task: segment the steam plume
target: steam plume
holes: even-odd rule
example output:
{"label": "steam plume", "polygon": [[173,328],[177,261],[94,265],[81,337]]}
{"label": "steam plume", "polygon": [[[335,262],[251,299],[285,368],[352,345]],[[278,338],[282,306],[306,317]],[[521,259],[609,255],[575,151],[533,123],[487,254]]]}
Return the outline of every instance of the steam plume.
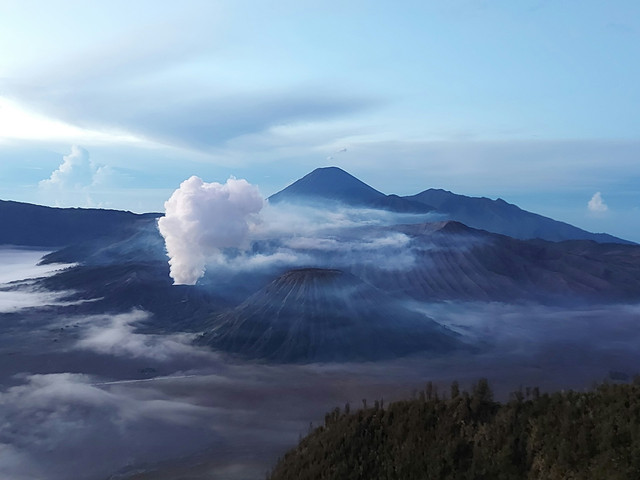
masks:
{"label": "steam plume", "polygon": [[256,216],[263,207],[264,201],[257,187],[250,184],[243,179],[230,178],[225,184],[215,183],[207,183],[198,177],[193,176],[181,184],[165,204],[165,216],[159,220],[159,230],[164,238],[170,265],[170,274],[176,284],[194,284],[204,275],[207,259],[221,257],[221,248],[241,248],[246,242],[250,227],[256,220]]}

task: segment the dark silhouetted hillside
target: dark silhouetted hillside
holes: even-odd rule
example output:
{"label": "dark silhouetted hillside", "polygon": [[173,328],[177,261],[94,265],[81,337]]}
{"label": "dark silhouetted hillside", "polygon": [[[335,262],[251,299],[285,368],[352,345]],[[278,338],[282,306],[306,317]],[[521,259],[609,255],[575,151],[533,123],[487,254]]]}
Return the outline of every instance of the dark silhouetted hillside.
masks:
{"label": "dark silhouetted hillside", "polygon": [[543,479],[547,480],[588,479],[628,480],[640,478],[640,385],[604,385],[589,393],[567,392],[540,395],[537,390],[515,392],[508,403],[496,403],[487,382],[482,379],[470,393],[461,392],[455,382],[446,398],[437,395],[431,384],[413,400],[396,402],[386,406],[377,401],[368,408],[350,413],[336,409],[325,417],[325,425],[316,429],[280,460],[269,478],[275,480],[457,480],[463,479],[510,480]]}
{"label": "dark silhouetted hillside", "polygon": [[128,212],[114,210],[70,208],[55,208],[17,202],[0,200],[0,245],[10,245],[52,247],[60,247],[98,239],[121,238],[131,234],[136,224],[142,220],[157,218],[160,214],[147,214],[139,215]]}

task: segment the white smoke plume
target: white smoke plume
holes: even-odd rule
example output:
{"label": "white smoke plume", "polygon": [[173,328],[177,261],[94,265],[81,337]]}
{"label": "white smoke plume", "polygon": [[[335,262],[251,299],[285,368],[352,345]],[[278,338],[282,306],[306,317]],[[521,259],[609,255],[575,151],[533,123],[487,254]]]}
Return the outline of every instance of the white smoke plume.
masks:
{"label": "white smoke plume", "polygon": [[165,215],[158,222],[160,232],[164,238],[170,265],[170,274],[176,284],[184,284],[193,285],[204,275],[206,263],[210,260],[222,257],[221,250],[225,248],[242,248],[246,243],[250,229],[257,221],[257,215],[264,205],[264,201],[257,187],[250,184],[244,179],[230,178],[225,184],[205,182],[197,176],[193,176],[181,184],[165,204]]}

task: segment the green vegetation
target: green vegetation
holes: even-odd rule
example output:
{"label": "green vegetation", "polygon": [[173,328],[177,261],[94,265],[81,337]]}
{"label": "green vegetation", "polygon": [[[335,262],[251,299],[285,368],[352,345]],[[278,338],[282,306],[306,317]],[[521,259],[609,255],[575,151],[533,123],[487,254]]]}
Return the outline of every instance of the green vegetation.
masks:
{"label": "green vegetation", "polygon": [[325,417],[325,425],[314,430],[278,462],[271,475],[270,480],[341,479],[402,479],[477,479],[496,480],[519,479],[572,480],[585,479],[640,479],[640,380],[629,384],[605,384],[590,392],[568,391],[541,395],[537,389],[514,392],[507,403],[495,402],[487,381],[482,379],[469,392],[462,392],[455,381],[447,398],[440,397],[431,383],[411,400],[395,402],[385,407],[380,401],[357,411],[335,409]]}

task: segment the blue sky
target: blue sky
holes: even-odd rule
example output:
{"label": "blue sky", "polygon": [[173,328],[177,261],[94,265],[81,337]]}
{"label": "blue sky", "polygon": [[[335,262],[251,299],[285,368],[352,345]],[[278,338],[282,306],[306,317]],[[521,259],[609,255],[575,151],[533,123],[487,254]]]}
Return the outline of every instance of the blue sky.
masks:
{"label": "blue sky", "polygon": [[[174,189],[192,174],[223,183],[231,174],[258,185],[266,197],[318,166],[338,165],[385,193],[412,194],[431,187],[503,199],[592,231],[604,231],[640,242],[640,34],[640,4],[636,1],[352,1],[312,0],[150,2],[2,1],[0,10],[0,198],[63,206],[95,206],[159,212]],[[598,191],[601,202],[587,206]]]}

